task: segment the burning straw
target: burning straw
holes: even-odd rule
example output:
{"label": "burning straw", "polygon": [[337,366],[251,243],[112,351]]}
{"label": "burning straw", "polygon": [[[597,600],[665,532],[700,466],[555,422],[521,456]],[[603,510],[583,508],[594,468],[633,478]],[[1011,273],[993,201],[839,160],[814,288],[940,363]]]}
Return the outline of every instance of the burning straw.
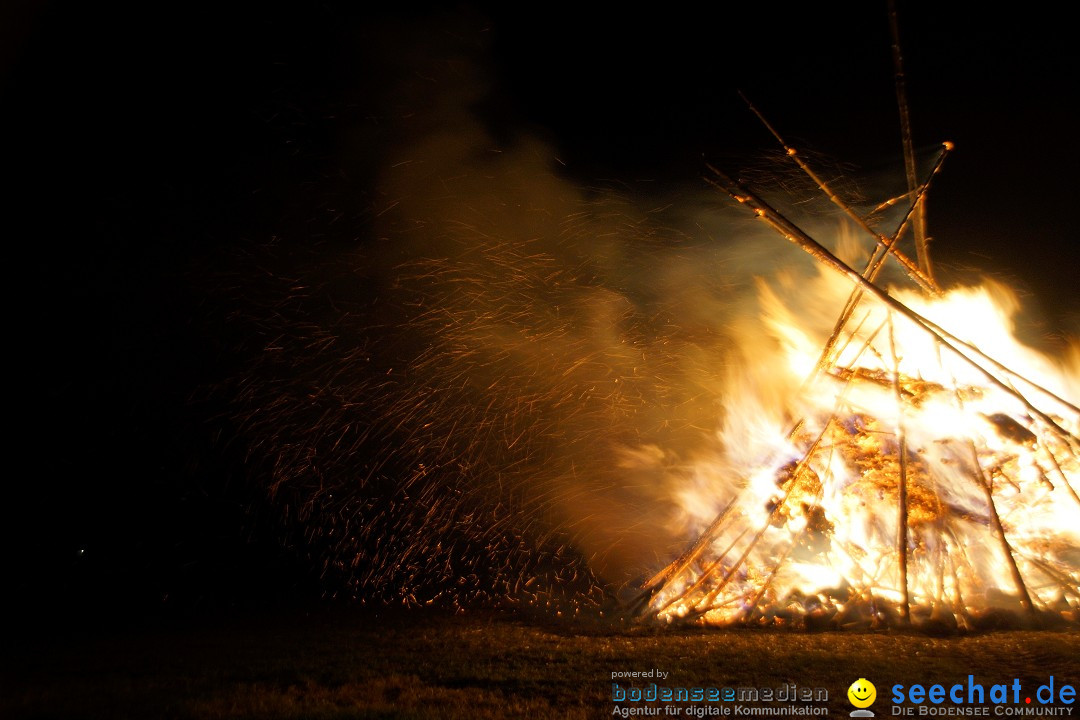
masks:
{"label": "burning straw", "polygon": [[[849,285],[851,292],[803,385],[803,415],[782,440],[762,443],[768,449],[756,464],[742,469],[741,491],[706,525],[685,554],[644,584],[637,603],[643,617],[698,619],[714,623],[799,624],[829,622],[839,626],[874,626],[889,622],[930,621],[968,628],[1005,609],[1025,618],[1080,620],[1080,538],[1075,533],[1080,514],[1076,485],[1080,482],[1080,410],[1044,380],[1015,369],[965,337],[973,318],[958,316],[964,327],[938,319],[964,292],[940,293],[922,247],[918,266],[897,248],[952,144],[946,143],[928,178],[909,193],[908,209],[894,234],[882,234],[840,200],[751,105],[789,155],[848,217],[874,238],[876,246],[866,267],[859,273],[750,188],[712,166],[709,181]],[[881,268],[889,255],[897,259],[922,293],[892,293],[877,282]]]}

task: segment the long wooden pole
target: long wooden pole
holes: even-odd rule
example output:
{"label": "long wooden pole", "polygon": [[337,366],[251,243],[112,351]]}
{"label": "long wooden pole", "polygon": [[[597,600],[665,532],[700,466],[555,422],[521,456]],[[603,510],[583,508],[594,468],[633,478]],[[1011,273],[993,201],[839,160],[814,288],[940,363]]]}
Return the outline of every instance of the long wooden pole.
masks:
{"label": "long wooden pole", "polygon": [[889,343],[893,369],[893,385],[897,408],[896,433],[898,444],[899,475],[898,492],[897,560],[899,569],[902,601],[901,606],[901,618],[904,623],[910,623],[910,605],[908,567],[908,505],[907,482],[908,478],[907,455],[907,447],[904,423],[904,405],[900,382],[899,360],[896,349],[892,316],[889,312],[888,328],[889,332]]}
{"label": "long wooden pole", "polygon": [[[914,198],[918,185],[910,118],[906,92],[906,79],[904,70],[895,0],[888,1],[890,31],[892,36],[892,52],[894,65],[896,94],[899,112],[906,174],[909,194]],[[934,277],[926,235],[925,203],[920,199],[916,205],[914,220],[914,230],[916,249],[916,256],[922,273],[934,283]]]}
{"label": "long wooden pole", "polygon": [[973,471],[977,482],[983,489],[993,527],[1001,545],[1002,552],[1007,562],[1014,585],[1020,597],[1021,607],[1030,615],[1034,616],[1035,610],[1029,591],[1016,562],[1013,549],[1007,538],[1005,530],[997,510],[990,478],[987,477],[979,461],[977,450],[973,442],[968,440],[968,447],[973,465]]}

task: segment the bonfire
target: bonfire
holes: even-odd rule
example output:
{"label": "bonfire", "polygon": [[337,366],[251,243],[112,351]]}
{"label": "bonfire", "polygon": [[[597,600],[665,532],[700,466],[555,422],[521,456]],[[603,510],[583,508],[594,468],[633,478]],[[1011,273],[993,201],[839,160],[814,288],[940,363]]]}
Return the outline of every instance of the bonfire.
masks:
{"label": "bonfire", "polygon": [[[1080,620],[1080,412],[1076,404],[1078,355],[1074,346],[1064,358],[1047,357],[1021,344],[1011,333],[1016,297],[999,285],[943,290],[934,276],[920,213],[931,184],[953,146],[945,142],[925,179],[915,178],[899,51],[895,53],[909,191],[864,216],[843,201],[751,104],[751,108],[801,169],[874,246],[865,265],[856,270],[744,183],[711,166],[709,181],[818,262],[822,278],[804,291],[837,300],[831,334],[817,335],[763,283],[764,324],[781,355],[768,371],[801,390],[771,414],[754,395],[755,379],[747,379],[733,414],[756,413],[757,418],[720,431],[735,459],[721,467],[698,468],[707,478],[683,500],[692,531],[686,552],[644,583],[634,608],[639,617],[721,624],[863,627],[910,623],[965,629],[1005,620],[1034,626]],[[910,288],[886,287],[881,280],[883,267],[897,262]],[[903,207],[898,222],[884,231],[881,208]],[[901,248],[913,236],[916,258]]]}

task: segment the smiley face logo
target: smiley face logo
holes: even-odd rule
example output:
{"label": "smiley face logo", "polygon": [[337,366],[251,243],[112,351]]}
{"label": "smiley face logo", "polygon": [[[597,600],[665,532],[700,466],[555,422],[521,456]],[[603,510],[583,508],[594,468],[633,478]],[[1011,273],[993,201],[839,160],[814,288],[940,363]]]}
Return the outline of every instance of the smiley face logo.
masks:
{"label": "smiley face logo", "polygon": [[872,683],[864,678],[860,678],[851,685],[848,690],[848,698],[852,705],[857,708],[867,708],[876,700],[876,688]]}

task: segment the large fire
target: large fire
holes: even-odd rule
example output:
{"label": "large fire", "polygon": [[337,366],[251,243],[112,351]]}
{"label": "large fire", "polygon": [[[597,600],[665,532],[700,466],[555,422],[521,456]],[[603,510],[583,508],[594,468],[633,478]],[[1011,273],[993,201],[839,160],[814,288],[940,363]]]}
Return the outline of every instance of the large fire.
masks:
{"label": "large fire", "polygon": [[822,261],[820,277],[787,293],[763,281],[758,289],[765,317],[746,337],[748,355],[725,400],[720,459],[698,463],[680,499],[692,543],[684,554],[646,583],[640,601],[647,617],[695,619],[710,623],[808,624],[819,620],[835,626],[868,627],[896,620],[970,627],[989,617],[1080,619],[1080,409],[1080,353],[1074,344],[1065,357],[1052,358],[1028,348],[1014,337],[1012,319],[1019,306],[1014,293],[996,283],[944,292],[884,290],[873,282],[874,267],[859,274],[746,189],[723,175],[721,186],[782,234]]}
{"label": "large fire", "polygon": [[[336,250],[318,243],[309,259],[273,258],[263,285],[250,282],[250,268],[222,285],[251,359],[222,390],[291,544],[308,549],[329,594],[414,606],[516,607],[565,616],[857,627],[905,621],[979,627],[1003,617],[1077,620],[1080,615],[1080,442],[1080,349],[1042,355],[1013,338],[1016,296],[997,284],[942,291],[919,241],[917,210],[947,151],[910,164],[924,176],[921,187],[804,158],[781,140],[776,157],[754,160],[743,172],[781,211],[722,173],[710,178],[742,206],[694,189],[600,183],[580,188],[548,145],[526,135],[507,145],[474,116],[489,92],[484,77],[441,57],[409,76],[439,79],[405,86],[393,102],[417,111],[388,147],[369,215],[371,242]],[[871,187],[896,198],[875,209],[865,201]],[[779,233],[754,232],[752,214]],[[822,209],[840,205],[842,226]],[[841,241],[818,243],[839,227]]]}

